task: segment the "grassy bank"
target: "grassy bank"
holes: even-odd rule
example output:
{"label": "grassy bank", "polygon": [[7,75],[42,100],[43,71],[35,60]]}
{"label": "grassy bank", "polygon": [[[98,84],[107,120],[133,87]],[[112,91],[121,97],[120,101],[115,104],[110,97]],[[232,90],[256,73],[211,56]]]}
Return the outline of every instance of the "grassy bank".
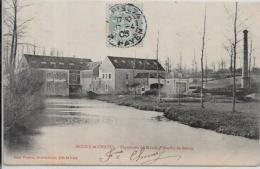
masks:
{"label": "grassy bank", "polygon": [[36,70],[32,71],[33,70],[26,69],[14,75],[10,84],[10,78],[3,91],[4,101],[3,107],[4,109],[4,130],[5,134],[24,134],[30,132],[31,134],[36,127],[38,123],[37,116],[41,111],[44,107],[43,95],[42,94],[41,89],[44,82],[42,73]]}
{"label": "grassy bank", "polygon": [[207,102],[204,109],[200,109],[200,103],[181,103],[181,106],[177,103],[165,103],[167,102],[158,103],[157,98],[153,97],[145,96],[136,96],[136,97],[125,95],[103,95],[96,98],[99,100],[104,101],[121,105],[133,107],[142,110],[148,110],[155,111],[164,112],[164,116],[171,120],[177,121],[184,124],[194,127],[208,129],[213,130],[217,132],[232,135],[241,136],[254,139],[259,139],[259,109],[258,102],[251,102],[247,103],[243,102],[237,103],[237,112],[233,113],[231,112],[232,104],[228,103],[213,103]]}

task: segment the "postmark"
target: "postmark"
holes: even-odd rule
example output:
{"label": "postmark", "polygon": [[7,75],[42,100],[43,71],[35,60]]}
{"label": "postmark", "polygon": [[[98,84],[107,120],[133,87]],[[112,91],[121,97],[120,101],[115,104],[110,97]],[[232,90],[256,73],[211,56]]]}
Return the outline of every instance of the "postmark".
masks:
{"label": "postmark", "polygon": [[146,33],[147,25],[146,19],[141,9],[135,5],[127,3],[123,4],[117,4],[109,5],[108,12],[108,16],[107,21],[108,25],[107,42],[108,46],[123,48],[127,48],[135,46],[139,46],[141,45]]}

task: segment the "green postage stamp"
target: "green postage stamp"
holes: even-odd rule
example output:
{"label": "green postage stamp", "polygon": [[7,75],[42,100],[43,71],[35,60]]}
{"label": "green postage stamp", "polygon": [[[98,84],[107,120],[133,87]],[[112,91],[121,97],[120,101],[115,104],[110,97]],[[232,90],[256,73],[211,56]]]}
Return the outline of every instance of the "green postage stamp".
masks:
{"label": "green postage stamp", "polygon": [[123,48],[127,48],[135,46],[141,46],[146,33],[147,25],[147,23],[141,5],[137,5],[126,3],[124,4],[109,4],[107,10],[107,21],[108,25],[107,32],[107,42],[108,46]]}

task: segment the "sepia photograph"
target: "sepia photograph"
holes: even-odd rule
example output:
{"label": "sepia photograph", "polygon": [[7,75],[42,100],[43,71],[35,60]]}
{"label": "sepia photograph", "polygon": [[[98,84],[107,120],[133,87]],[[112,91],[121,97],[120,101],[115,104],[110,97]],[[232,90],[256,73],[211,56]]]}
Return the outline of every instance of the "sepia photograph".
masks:
{"label": "sepia photograph", "polygon": [[2,41],[1,52],[2,80],[2,143],[3,167],[18,166],[184,166],[258,166],[260,162],[259,125],[260,105],[260,2],[247,1],[162,1],[140,0],[136,1],[74,0],[2,0]]}

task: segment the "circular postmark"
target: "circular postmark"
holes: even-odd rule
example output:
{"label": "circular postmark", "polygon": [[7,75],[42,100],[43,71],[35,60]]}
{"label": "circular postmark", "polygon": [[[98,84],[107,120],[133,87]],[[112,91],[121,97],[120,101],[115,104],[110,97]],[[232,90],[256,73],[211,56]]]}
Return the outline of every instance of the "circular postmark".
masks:
{"label": "circular postmark", "polygon": [[108,13],[109,11],[109,16],[108,20],[109,26],[108,30],[109,30],[107,38],[108,43],[112,46],[116,47],[125,48],[131,47],[140,44],[145,36],[146,32],[147,25],[145,17],[140,9],[136,6],[132,4],[117,4],[110,7]]}

